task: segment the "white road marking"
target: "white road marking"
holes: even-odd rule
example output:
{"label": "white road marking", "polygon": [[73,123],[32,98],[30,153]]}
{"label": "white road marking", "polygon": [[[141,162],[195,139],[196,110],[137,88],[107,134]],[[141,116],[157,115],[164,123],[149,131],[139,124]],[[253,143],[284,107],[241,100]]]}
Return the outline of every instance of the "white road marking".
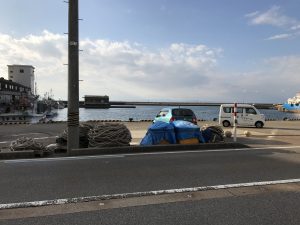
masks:
{"label": "white road marking", "polygon": [[60,161],[80,160],[95,159],[102,159],[117,158],[121,158],[126,156],[120,155],[97,155],[95,156],[86,156],[68,157],[63,157],[51,158],[33,159],[22,159],[10,160],[6,160],[3,162],[7,164],[24,163],[33,163],[38,162],[36,163],[43,162]]}
{"label": "white road marking", "polygon": [[38,134],[38,135],[42,133],[20,133],[22,134],[18,134],[10,135],[15,137],[19,136],[23,136],[34,135]]}
{"label": "white road marking", "polygon": [[147,155],[156,155],[171,154],[175,154],[194,153],[198,153],[217,152],[221,152],[240,151],[247,151],[256,150],[275,149],[300,149],[300,146],[290,146],[284,147],[286,146],[279,146],[277,147],[269,147],[247,148],[228,149],[221,149],[203,150],[198,150],[180,151],[176,151],[158,152],[154,152],[136,153],[127,153],[122,155],[126,156],[130,156]]}
{"label": "white road marking", "polygon": [[244,183],[232,184],[217,185],[211,186],[206,186],[187,188],[161,190],[142,192],[125,193],[119,194],[106,195],[92,196],[72,198],[58,199],[27,202],[10,203],[4,204],[0,204],[0,210],[7,209],[34,207],[54,205],[60,205],[72,203],[77,203],[84,202],[105,200],[114,199],[120,199],[136,197],[148,196],[168,194],[183,193],[202,191],[213,190],[227,189],[231,188],[250,187],[272,185],[279,184],[300,183],[300,178],[296,179],[279,180],[271,181],[265,181]]}
{"label": "white road marking", "polygon": [[45,137],[33,138],[37,140],[44,139],[58,138],[58,136],[48,136],[50,137]]}

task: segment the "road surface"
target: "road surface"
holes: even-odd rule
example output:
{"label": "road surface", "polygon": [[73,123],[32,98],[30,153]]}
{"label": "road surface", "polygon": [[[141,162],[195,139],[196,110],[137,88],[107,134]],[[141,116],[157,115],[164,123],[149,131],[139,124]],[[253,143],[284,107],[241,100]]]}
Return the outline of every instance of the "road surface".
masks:
{"label": "road surface", "polygon": [[[2,207],[14,205],[14,209],[0,209],[0,224],[173,224],[299,224],[300,220],[299,210],[300,202],[300,146],[287,146],[280,148],[272,147],[268,148],[216,150],[192,152],[164,152],[149,154],[127,154],[107,156],[20,160],[0,161],[0,203]],[[25,203],[30,202],[37,204],[43,200],[51,201],[56,199],[65,200],[86,198],[91,200],[91,196],[120,196],[125,193],[131,193],[133,198],[101,200],[58,205],[28,208],[18,208],[16,202],[24,207]],[[153,191],[168,190],[170,194],[153,195]],[[185,188],[199,188],[193,192],[184,192]],[[205,188],[214,186],[216,190]],[[173,193],[183,189],[183,193]],[[147,195],[142,198],[138,195]]]}

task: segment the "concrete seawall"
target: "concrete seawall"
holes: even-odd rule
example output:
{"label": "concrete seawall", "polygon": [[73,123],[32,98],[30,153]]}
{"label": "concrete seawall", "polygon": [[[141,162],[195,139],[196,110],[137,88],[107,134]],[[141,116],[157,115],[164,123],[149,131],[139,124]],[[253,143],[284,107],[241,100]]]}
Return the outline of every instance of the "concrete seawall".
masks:
{"label": "concrete seawall", "polygon": [[[145,102],[139,101],[141,102],[131,101],[109,101],[108,105],[113,108],[118,108],[116,107],[124,108],[128,107],[131,108],[137,106],[219,106],[222,104],[228,104],[228,102],[179,102]],[[255,106],[256,108],[261,109],[275,109],[278,104],[270,103],[242,103],[245,104],[251,104]],[[80,107],[84,107],[84,101],[80,101],[79,104]],[[67,107],[68,102],[67,101],[63,101],[63,102]],[[100,106],[99,108],[103,108],[103,106],[107,107],[107,105],[103,105],[102,107]],[[229,103],[233,103],[231,102],[229,102]]]}

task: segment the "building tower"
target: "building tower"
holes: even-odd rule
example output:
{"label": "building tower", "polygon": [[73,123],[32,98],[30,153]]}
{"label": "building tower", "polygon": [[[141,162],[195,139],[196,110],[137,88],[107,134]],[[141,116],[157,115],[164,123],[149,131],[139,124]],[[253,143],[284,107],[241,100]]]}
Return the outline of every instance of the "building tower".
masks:
{"label": "building tower", "polygon": [[8,80],[12,80],[14,82],[18,83],[27,87],[31,88],[31,93],[35,95],[35,90],[34,83],[35,85],[34,67],[30,65],[7,65],[8,67]]}

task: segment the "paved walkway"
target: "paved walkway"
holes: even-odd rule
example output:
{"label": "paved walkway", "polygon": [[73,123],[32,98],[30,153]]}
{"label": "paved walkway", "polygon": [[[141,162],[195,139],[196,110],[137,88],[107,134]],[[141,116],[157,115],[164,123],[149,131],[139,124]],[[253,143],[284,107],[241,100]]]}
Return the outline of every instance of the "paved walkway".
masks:
{"label": "paved walkway", "polygon": [[[243,143],[253,147],[282,146],[300,146],[300,121],[267,121],[265,127],[260,129],[252,127],[238,127],[237,132],[237,142]],[[32,137],[46,144],[55,143],[56,136],[60,135],[67,126],[67,123],[56,123],[52,124],[35,124],[29,125],[25,124],[15,125],[0,125],[0,149],[9,146],[10,142],[20,137]],[[124,122],[132,134],[132,145],[138,145],[143,137],[144,137],[151,122]],[[211,125],[218,125],[218,122],[208,121],[202,121],[198,122],[198,126]],[[245,136],[245,131],[251,132],[249,137]],[[232,128],[223,128],[225,132],[228,130],[232,131]],[[232,141],[232,139],[227,139],[227,141]]]}

